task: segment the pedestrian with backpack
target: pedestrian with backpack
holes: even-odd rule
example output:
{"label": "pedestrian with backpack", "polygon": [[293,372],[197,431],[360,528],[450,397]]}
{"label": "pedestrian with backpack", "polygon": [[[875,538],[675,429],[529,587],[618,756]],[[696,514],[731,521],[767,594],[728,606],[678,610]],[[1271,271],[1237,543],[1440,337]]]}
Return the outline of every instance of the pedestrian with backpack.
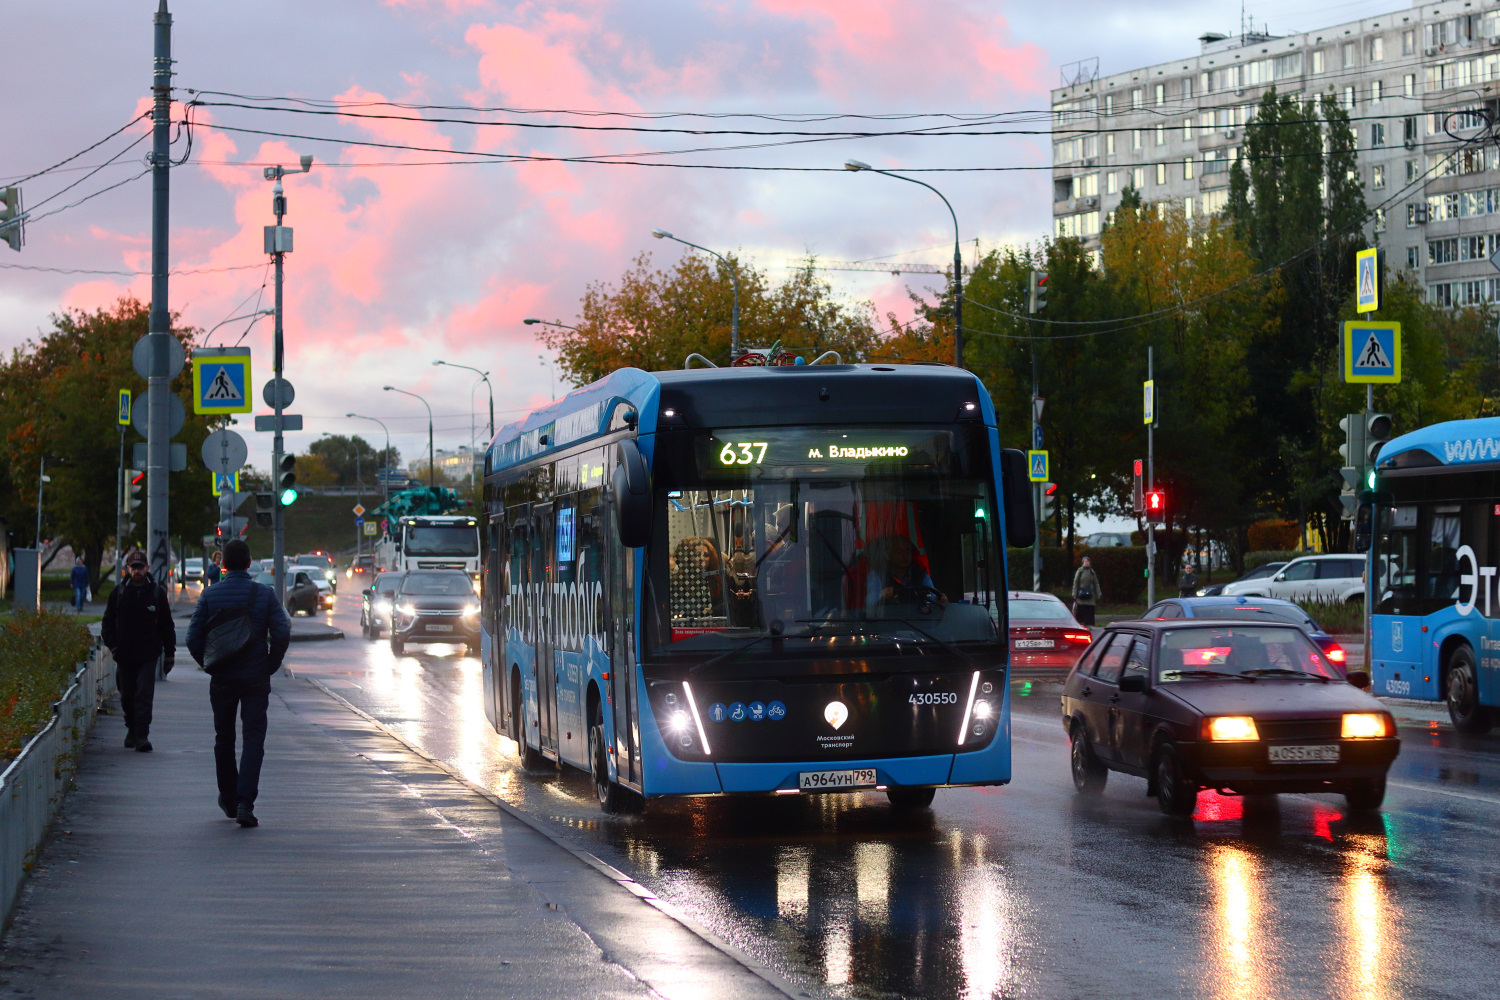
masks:
{"label": "pedestrian with backpack", "polygon": [[101,638],[116,662],[116,681],[127,731],[124,747],[150,753],[153,748],[149,739],[158,660],[164,659],[164,676],[171,671],[175,660],[176,636],[167,590],[150,576],[145,554],[137,550],[127,558],[127,579],[110,592],[101,626]]}
{"label": "pedestrian with backpack", "polygon": [[[215,760],[219,808],[243,828],[259,826],[254,810],[264,753],[271,676],[281,668],[290,640],[290,621],[272,588],[255,582],[248,571],[251,551],[245,540],[233,539],[223,549],[224,574],[220,582],[203,590],[189,626],[186,646],[196,662],[210,675],[210,697],[215,729]],[[236,766],[236,713],[240,717],[243,729],[241,755]]]}

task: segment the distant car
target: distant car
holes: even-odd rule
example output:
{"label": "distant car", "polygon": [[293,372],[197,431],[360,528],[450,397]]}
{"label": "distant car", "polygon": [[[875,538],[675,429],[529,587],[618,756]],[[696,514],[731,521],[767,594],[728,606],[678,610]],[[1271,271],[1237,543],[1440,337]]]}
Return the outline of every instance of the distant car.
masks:
{"label": "distant car", "polygon": [[[290,570],[286,576],[286,586],[285,607],[289,615],[295,617],[299,612],[310,616],[315,615],[321,605],[320,593],[310,573],[304,567]],[[255,576],[255,582],[275,588],[274,574],[269,571],[262,571]]]}
{"label": "distant car", "polygon": [[1034,592],[1012,591],[1008,594],[1008,628],[1012,667],[1056,668],[1060,671],[1071,668],[1094,640],[1091,631],[1077,621],[1064,602],[1050,594]]}
{"label": "distant car", "polygon": [[467,574],[457,570],[413,571],[405,573],[395,597],[390,640],[393,653],[398,656],[404,655],[406,642],[464,643],[467,652],[476,653],[479,649],[479,599]]}
{"label": "distant car", "polygon": [[293,564],[315,568],[320,570],[332,593],[336,594],[337,586],[337,574],[333,557],[320,550],[314,553],[297,555],[293,560]]}
{"label": "distant car", "polygon": [[188,582],[197,581],[201,582],[204,578],[204,560],[200,557],[192,557],[183,559],[183,579]]}
{"label": "distant car", "polygon": [[1331,663],[1300,629],[1290,625],[1198,620],[1112,623],[1066,679],[1061,697],[1062,722],[1070,739],[1073,783],[1080,793],[1095,794],[1103,790],[1109,770],[1145,777],[1163,813],[1184,818],[1194,812],[1199,791],[1205,787],[1240,794],[1295,792],[1342,792],[1351,811],[1378,810],[1385,796],[1387,771],[1400,750],[1394,720],[1381,702],[1343,681]]}
{"label": "distant car", "polygon": [[364,554],[355,557],[346,570],[346,577],[352,579],[356,576],[360,576],[367,580],[373,577],[375,570],[375,559],[373,554]]}
{"label": "distant car", "polygon": [[1321,554],[1299,557],[1288,562],[1268,578],[1243,585],[1236,584],[1225,587],[1225,594],[1235,596],[1262,596],[1297,601],[1347,602],[1363,599],[1365,558],[1357,554]]}
{"label": "distant car", "polygon": [[381,572],[362,593],[361,625],[362,633],[367,639],[379,639],[383,628],[388,627],[390,623],[396,594],[400,587],[403,574],[398,572]]}
{"label": "distant car", "polygon": [[[1286,561],[1273,561],[1261,565],[1250,570],[1236,580],[1222,585],[1214,585],[1199,590],[1196,596],[1239,596],[1251,586],[1274,575],[1276,571],[1286,565]],[[1215,589],[1214,593],[1208,592]]]}
{"label": "distant car", "polygon": [[[1203,597],[1167,599],[1158,603],[1142,615],[1142,620],[1170,620],[1180,618],[1194,618],[1286,623],[1298,626],[1314,641],[1343,676],[1347,677],[1347,654],[1340,644],[1297,604],[1273,598],[1240,597]],[[1360,678],[1354,678],[1357,686],[1368,687],[1368,682],[1359,683]]]}
{"label": "distant car", "polygon": [[1085,540],[1085,546],[1095,548],[1122,547],[1129,547],[1133,543],[1129,532],[1097,532],[1087,536]]}

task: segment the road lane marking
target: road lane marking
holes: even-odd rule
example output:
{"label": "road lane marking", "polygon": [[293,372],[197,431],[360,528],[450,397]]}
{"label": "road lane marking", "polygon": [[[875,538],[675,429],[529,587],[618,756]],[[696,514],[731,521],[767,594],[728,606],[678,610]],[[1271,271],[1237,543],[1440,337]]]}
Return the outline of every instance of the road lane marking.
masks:
{"label": "road lane marking", "polygon": [[1423,792],[1432,793],[1479,802],[1495,806],[1500,806],[1500,797],[1454,791],[1446,789],[1387,779],[1388,786]]}

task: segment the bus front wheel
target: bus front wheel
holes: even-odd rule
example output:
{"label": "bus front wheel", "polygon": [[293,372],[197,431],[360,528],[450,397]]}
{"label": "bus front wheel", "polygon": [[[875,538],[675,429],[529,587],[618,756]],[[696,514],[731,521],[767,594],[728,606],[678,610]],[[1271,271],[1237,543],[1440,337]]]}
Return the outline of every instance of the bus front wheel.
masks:
{"label": "bus front wheel", "polygon": [[606,741],[601,713],[596,709],[589,731],[590,771],[601,811],[607,814],[616,814],[632,811],[631,792],[609,778]]}
{"label": "bus front wheel", "polygon": [[929,808],[934,800],[936,789],[931,787],[892,787],[887,789],[886,793],[892,809],[899,811],[917,810]]}
{"label": "bus front wheel", "polygon": [[1457,731],[1468,734],[1483,734],[1491,728],[1491,719],[1489,711],[1479,703],[1476,668],[1472,650],[1467,646],[1457,646],[1449,656],[1446,678],[1446,700],[1452,723]]}

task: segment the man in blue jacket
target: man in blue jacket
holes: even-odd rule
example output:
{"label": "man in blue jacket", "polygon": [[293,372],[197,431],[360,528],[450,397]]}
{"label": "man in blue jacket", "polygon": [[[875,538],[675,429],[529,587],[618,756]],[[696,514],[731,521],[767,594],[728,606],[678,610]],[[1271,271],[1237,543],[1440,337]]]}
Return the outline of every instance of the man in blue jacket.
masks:
{"label": "man in blue jacket", "polygon": [[[203,665],[211,622],[216,612],[248,609],[250,641],[227,661],[210,667],[210,696],[215,728],[215,757],[219,808],[245,828],[259,825],[254,809],[264,752],[271,675],[281,668],[290,640],[290,621],[272,588],[255,583],[248,571],[251,550],[243,540],[233,539],[223,549],[224,576],[220,582],[203,590],[188,628],[187,646],[195,661]],[[243,723],[242,751],[237,768],[235,754],[237,711]]]}
{"label": "man in blue jacket", "polygon": [[70,574],[70,583],[74,591],[74,605],[77,612],[82,613],[90,584],[89,573],[82,556],[77,556]]}

